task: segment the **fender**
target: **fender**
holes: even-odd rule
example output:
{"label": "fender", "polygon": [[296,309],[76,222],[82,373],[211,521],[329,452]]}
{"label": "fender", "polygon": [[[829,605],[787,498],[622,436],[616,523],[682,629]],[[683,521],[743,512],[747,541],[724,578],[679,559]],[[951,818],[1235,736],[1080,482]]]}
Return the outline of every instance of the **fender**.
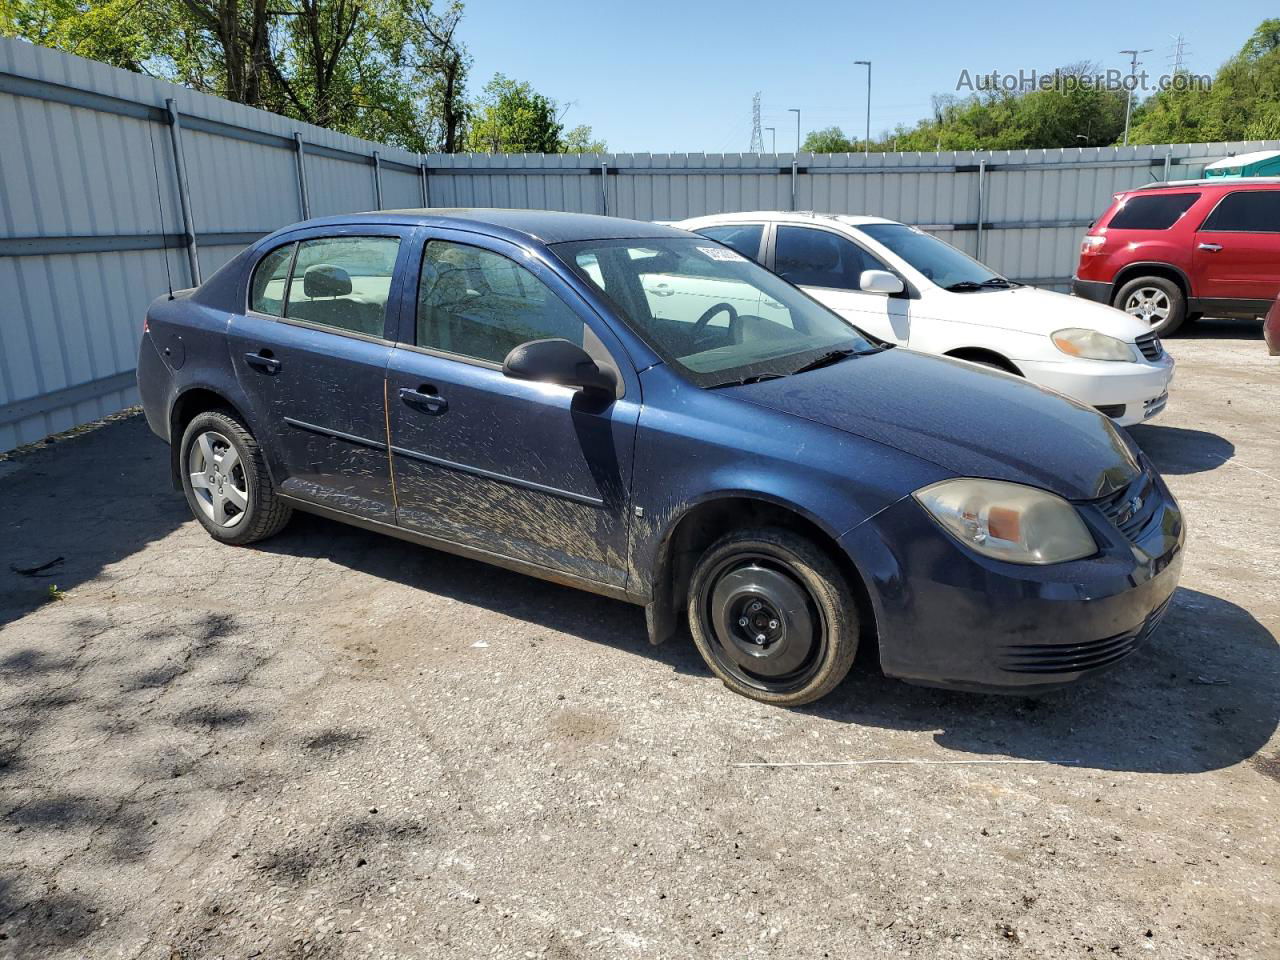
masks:
{"label": "fender", "polygon": [[[217,397],[221,405],[228,407],[248,428],[256,436],[260,436],[258,423],[252,412],[252,407],[233,374],[228,370],[216,370],[202,369],[200,377],[181,382],[175,377],[166,405],[166,423],[169,435],[171,476],[175,489],[182,490],[180,475],[181,435],[177,429],[178,415],[187,413],[183,409],[184,399],[196,393],[211,394]],[[200,409],[209,409],[209,403],[200,402]],[[272,468],[266,457],[269,475]],[[271,479],[274,485],[274,475]]]}

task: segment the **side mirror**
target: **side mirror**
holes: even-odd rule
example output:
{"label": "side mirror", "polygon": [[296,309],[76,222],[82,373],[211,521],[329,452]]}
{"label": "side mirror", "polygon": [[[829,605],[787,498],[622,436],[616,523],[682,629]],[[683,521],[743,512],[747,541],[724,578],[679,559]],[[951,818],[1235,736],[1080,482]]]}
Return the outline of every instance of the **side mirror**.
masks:
{"label": "side mirror", "polygon": [[886,270],[863,270],[860,276],[860,287],[863,292],[888,295],[895,295],[903,292],[905,287],[901,278]]}
{"label": "side mirror", "polygon": [[553,338],[530,341],[513,348],[504,359],[503,375],[516,379],[550,383],[582,389],[586,393],[615,397],[617,381],[613,371],[600,368],[584,349],[562,338]]}

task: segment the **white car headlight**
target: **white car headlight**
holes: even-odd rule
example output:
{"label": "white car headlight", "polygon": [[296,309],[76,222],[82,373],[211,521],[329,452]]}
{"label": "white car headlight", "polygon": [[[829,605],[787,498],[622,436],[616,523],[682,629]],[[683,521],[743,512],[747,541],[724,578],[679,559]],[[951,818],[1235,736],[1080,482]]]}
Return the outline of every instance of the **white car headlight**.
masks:
{"label": "white car headlight", "polygon": [[1008,562],[1037,565],[1064,562],[1090,556],[1097,551],[1096,543],[1074,507],[1059,496],[1039,489],[1010,482],[969,478],[957,478],[928,485],[912,495],[944,529],[967,547],[983,555]]}
{"label": "white car headlight", "polygon": [[1133,346],[1114,337],[1087,328],[1067,328],[1051,334],[1052,343],[1061,351],[1069,355],[1086,359],[1110,361],[1136,361],[1137,357]]}

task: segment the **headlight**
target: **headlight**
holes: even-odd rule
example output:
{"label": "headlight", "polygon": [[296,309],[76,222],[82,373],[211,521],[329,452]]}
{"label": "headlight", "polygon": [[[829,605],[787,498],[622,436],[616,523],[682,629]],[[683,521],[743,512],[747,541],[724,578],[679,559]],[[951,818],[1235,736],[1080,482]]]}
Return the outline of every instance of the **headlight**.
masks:
{"label": "headlight", "polygon": [[1067,328],[1053,333],[1051,338],[1055,346],[1061,351],[1072,356],[1088,359],[1111,361],[1135,361],[1136,357],[1133,346],[1118,339],[1093,330],[1082,328]]}
{"label": "headlight", "polygon": [[1042,490],[1014,483],[981,479],[957,478],[929,485],[915,492],[914,497],[948,532],[967,547],[988,557],[1020,564],[1052,564],[1094,555],[1098,547],[1074,507],[1062,498]]}

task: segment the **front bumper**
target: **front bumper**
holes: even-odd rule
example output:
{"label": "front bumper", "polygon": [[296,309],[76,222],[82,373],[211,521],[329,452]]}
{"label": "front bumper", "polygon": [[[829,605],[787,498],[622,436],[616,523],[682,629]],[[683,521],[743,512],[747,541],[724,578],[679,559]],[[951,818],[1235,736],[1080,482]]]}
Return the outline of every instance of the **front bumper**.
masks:
{"label": "front bumper", "polygon": [[[1180,510],[1161,478],[1145,473],[1132,486],[1104,501],[1077,505],[1101,550],[1091,559],[1038,567],[1010,564],[981,557],[957,543],[909,496],[843,536],[841,543],[865,576],[875,612],[881,662],[885,674],[929,686],[1007,693],[1024,693],[1055,689],[1116,664],[1147,640],[1167,608],[1180,576],[1185,535]],[[1145,490],[1147,497],[1133,518],[1123,518],[1128,504]],[[1107,514],[1120,511],[1121,524]]]}
{"label": "front bumper", "polygon": [[1024,377],[1033,382],[1048,387],[1104,412],[1118,425],[1127,426],[1149,420],[1163,410],[1175,368],[1173,358],[1164,352],[1158,360],[1127,363],[1089,360],[1073,360],[1065,362],[1019,361]]}
{"label": "front bumper", "polygon": [[1113,289],[1113,284],[1109,282],[1086,280],[1073,276],[1072,281],[1072,294],[1081,298],[1104,304],[1110,305]]}

